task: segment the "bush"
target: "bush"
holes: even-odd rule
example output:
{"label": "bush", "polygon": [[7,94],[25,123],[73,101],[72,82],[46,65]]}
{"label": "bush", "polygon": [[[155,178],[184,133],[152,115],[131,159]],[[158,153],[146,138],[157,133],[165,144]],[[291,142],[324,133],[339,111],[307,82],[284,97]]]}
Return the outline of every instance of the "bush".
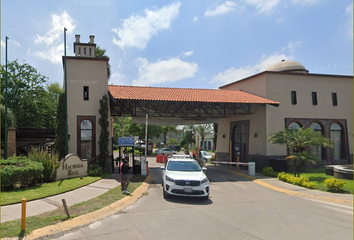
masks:
{"label": "bush", "polygon": [[324,180],[325,185],[328,189],[329,191],[338,192],[344,190],[342,189],[343,187],[346,183],[345,181],[338,179],[333,178],[329,178]]}
{"label": "bush", "polygon": [[265,176],[275,177],[274,176],[274,172],[272,167],[264,167],[262,170],[262,174]]}
{"label": "bush", "polygon": [[50,154],[42,149],[38,149],[32,148],[30,154],[29,152],[29,157],[32,161],[41,162],[44,168],[43,175],[43,181],[46,182],[54,182],[56,181],[57,169],[60,167],[59,156],[58,154]]}
{"label": "bush", "polygon": [[103,170],[101,166],[93,164],[92,164],[88,166],[88,175],[91,176],[101,176],[103,172]]}
{"label": "bush", "polygon": [[296,185],[304,187],[314,189],[316,185],[312,182],[310,182],[308,178],[304,177],[296,177],[290,174],[284,173],[286,172],[282,172],[278,174],[277,178],[282,181],[290,183]]}
{"label": "bush", "polygon": [[42,180],[42,175],[44,168],[42,164],[37,162],[30,161],[30,159],[26,157],[20,156],[22,157],[11,157],[5,160],[1,160],[1,190],[11,189],[15,187],[15,186],[20,187],[27,187],[31,185],[35,185]]}

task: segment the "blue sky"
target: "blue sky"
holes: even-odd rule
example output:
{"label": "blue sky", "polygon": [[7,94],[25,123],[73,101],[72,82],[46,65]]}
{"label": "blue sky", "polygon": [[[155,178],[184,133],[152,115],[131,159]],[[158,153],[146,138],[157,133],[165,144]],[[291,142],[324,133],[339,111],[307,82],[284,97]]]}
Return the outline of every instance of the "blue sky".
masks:
{"label": "blue sky", "polygon": [[166,87],[201,88],[216,88],[254,74],[264,71],[270,66],[284,59],[297,61],[303,64],[311,73],[353,75],[353,0],[237,0],[233,1],[203,0],[157,1],[147,0],[142,1],[92,0],[55,1],[35,0],[1,0],[1,64],[5,63],[5,36],[9,36],[8,45],[8,60],[28,63],[49,78],[49,82],[59,82],[62,86],[63,72],[61,58],[64,53],[64,26],[67,30],[67,56],[73,55],[73,44],[76,34],[81,34],[81,42],[89,42],[89,35],[95,35],[95,43],[107,50],[106,54],[110,57],[111,73],[109,84]]}

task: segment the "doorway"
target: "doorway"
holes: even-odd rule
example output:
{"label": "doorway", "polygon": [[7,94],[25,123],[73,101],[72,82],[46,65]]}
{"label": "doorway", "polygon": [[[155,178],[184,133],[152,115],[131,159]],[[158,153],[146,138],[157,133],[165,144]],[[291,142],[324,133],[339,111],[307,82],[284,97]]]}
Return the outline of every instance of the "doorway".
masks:
{"label": "doorway", "polygon": [[245,162],[248,156],[248,151],[249,131],[249,121],[241,121],[239,122],[232,122],[231,124],[232,128],[232,145],[231,143],[232,149],[232,160],[233,162],[237,162],[237,157],[239,157],[239,161],[241,162]]}

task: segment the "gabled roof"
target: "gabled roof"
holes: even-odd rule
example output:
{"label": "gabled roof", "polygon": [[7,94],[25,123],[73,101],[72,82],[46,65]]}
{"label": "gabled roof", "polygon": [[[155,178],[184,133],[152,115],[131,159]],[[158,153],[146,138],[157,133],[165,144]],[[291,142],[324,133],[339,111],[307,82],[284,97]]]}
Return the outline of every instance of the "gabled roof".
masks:
{"label": "gabled roof", "polygon": [[281,103],[275,101],[259,96],[245,92],[237,90],[204,89],[175,88],[151,87],[125,86],[121,85],[109,85],[108,88],[111,95],[115,100],[129,100],[162,101],[193,102],[218,103],[232,103],[255,104],[268,104],[277,106]]}

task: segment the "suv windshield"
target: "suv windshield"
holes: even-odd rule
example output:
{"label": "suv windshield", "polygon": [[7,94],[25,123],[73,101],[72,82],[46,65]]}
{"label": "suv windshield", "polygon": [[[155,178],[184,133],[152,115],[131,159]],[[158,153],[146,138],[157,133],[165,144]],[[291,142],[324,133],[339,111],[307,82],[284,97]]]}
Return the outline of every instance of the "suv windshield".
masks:
{"label": "suv windshield", "polygon": [[167,168],[167,170],[172,171],[186,171],[190,172],[201,171],[199,164],[194,161],[169,161]]}

